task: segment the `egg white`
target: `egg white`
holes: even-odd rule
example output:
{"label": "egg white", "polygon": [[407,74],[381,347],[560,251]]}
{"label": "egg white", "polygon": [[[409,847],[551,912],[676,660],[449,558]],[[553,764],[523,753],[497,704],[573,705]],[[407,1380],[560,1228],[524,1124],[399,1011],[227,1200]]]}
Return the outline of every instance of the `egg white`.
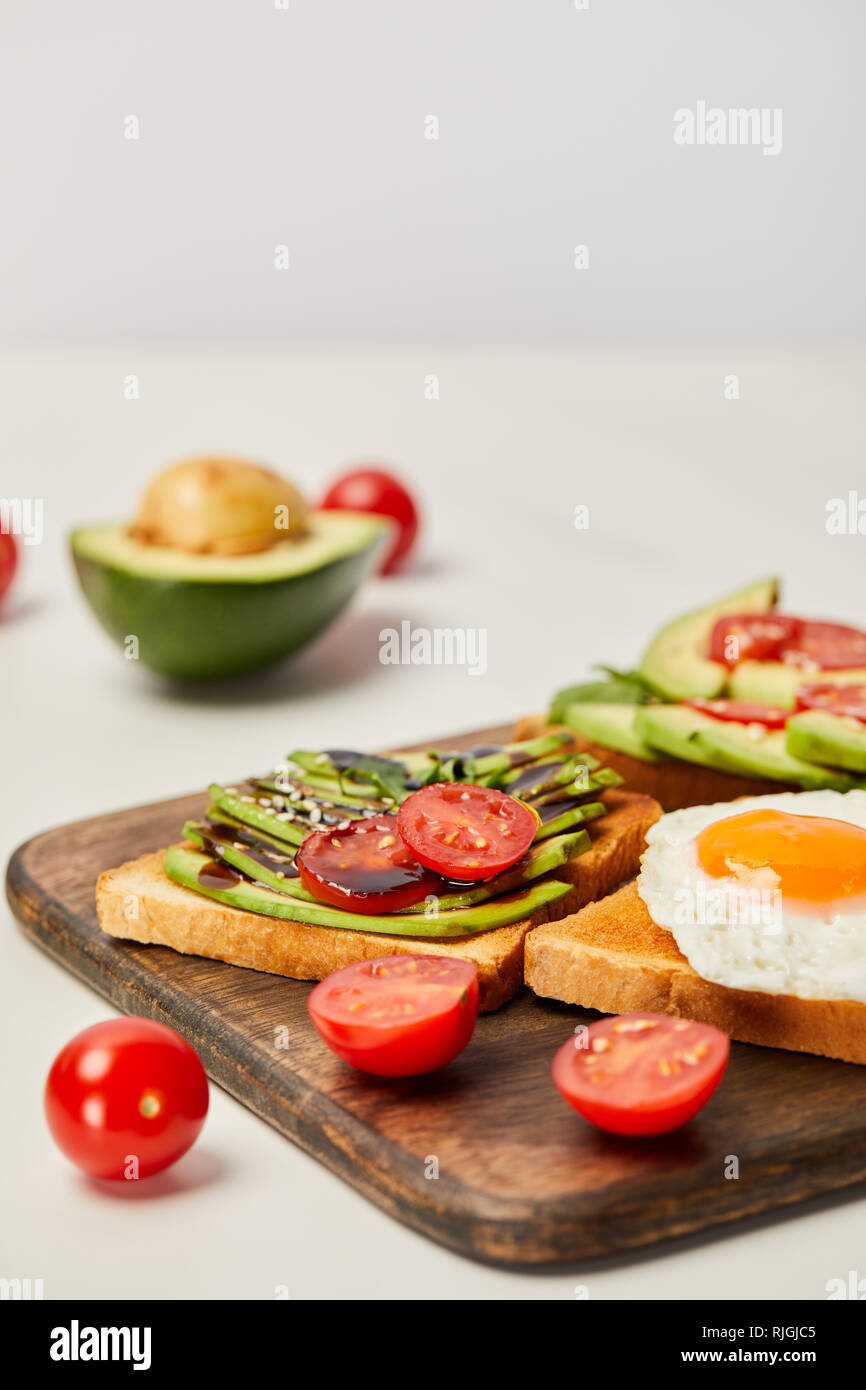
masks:
{"label": "egg white", "polygon": [[698,862],[697,835],[710,824],[755,810],[774,809],[792,814],[832,818],[866,829],[866,791],[816,791],[773,794],[685,809],[664,815],[649,831],[637,888],[654,922],[672,933],[682,954],[704,979],[731,988],[814,999],[866,1001],[866,904],[862,899],[842,908],[785,904],[772,872],[757,873],[748,883],[748,894],[737,877],[712,878]]}

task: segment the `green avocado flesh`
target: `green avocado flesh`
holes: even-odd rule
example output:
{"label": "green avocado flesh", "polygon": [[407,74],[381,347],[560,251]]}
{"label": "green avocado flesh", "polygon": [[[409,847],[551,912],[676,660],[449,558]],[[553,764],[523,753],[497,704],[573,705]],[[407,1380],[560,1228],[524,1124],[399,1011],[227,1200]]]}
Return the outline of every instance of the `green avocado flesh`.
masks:
{"label": "green avocado flesh", "polygon": [[[591,847],[585,825],[608,810],[602,801],[590,799],[623,779],[595,758],[570,752],[571,735],[561,732],[491,750],[382,756],[344,750],[317,752],[296,750],[272,772],[229,789],[212,783],[206,818],[184,825],[186,843],[167,852],[166,874],[193,891],[266,915],[336,927],[429,937],[462,935],[521,920],[568,892],[569,886],[548,876]],[[484,883],[442,883],[442,891],[398,913],[373,915],[341,909],[321,901],[301,883],[294,861],[299,846],[312,831],[346,826],[359,816],[392,816],[415,789],[444,780],[492,784],[532,806],[540,820],[533,844],[518,862]]]}
{"label": "green avocado flesh", "polygon": [[[467,907],[507,892],[516,891],[586,851],[592,842],[584,829],[572,833],[551,837],[533,845],[520,862],[491,881],[438,897],[438,911]],[[303,887],[299,879],[286,876],[277,860],[269,867],[252,858],[242,849],[230,844],[219,844],[219,858],[251,879],[285,896],[309,902],[317,902],[313,894]],[[184,825],[184,837],[211,851],[206,835],[195,822]],[[422,903],[404,910],[405,915],[424,913],[426,906]],[[334,908],[335,919],[332,925],[340,925],[341,910]]]}
{"label": "green avocado flesh", "polygon": [[793,715],[786,725],[786,748],[789,754],[804,760],[866,774],[866,724],[851,718],[813,709]]}
{"label": "green avocado flesh", "polygon": [[777,705],[787,709],[795,709],[797,691],[802,684],[827,683],[838,685],[866,684],[866,672],[863,668],[810,672],[782,662],[770,661],[743,661],[730,672],[727,693],[731,698]]}
{"label": "green avocado flesh", "polygon": [[663,697],[670,700],[717,697],[723,691],[728,675],[728,667],[708,659],[707,650],[713,626],[719,618],[736,613],[761,613],[769,611],[777,601],[778,585],[776,579],[768,578],[756,582],[711,604],[672,621],[663,627],[650,644],[643,656],[639,671],[644,680]]}
{"label": "green avocado flesh", "polygon": [[100,623],[124,652],[135,651],[141,663],[165,675],[186,680],[202,680],[248,673],[287,657],[321,632],[343,609],[363,580],[374,570],[391,532],[387,521],[368,514],[335,511],[311,512],[308,534],[300,539],[285,539],[265,551],[239,557],[195,554],[132,540],[122,524],[78,529],[71,536],[72,555],[81,588]]}
{"label": "green avocado flesh", "polygon": [[199,882],[198,874],[211,862],[207,855],[175,845],[165,853],[165,872],[177,883],[231,906],[272,917],[330,927],[412,937],[439,938],[468,935],[525,920],[546,905],[571,892],[571,884],[548,879],[478,905],[437,912],[435,916],[403,914],[371,915],[346,912],[322,903],[304,901],[243,880],[224,889],[205,888]]}
{"label": "green avocado flesh", "polygon": [[638,735],[635,729],[635,717],[643,705],[620,703],[574,703],[566,707],[563,714],[563,722],[587,739],[599,746],[623,753],[646,762],[656,763],[664,760],[664,756]]}
{"label": "green avocado flesh", "polygon": [[639,735],[660,751],[720,771],[796,784],[805,789],[827,788],[846,790],[853,785],[850,779],[793,756],[786,748],[784,730],[767,731],[758,726],[718,720],[686,707],[673,705],[644,706],[638,713],[635,720]]}

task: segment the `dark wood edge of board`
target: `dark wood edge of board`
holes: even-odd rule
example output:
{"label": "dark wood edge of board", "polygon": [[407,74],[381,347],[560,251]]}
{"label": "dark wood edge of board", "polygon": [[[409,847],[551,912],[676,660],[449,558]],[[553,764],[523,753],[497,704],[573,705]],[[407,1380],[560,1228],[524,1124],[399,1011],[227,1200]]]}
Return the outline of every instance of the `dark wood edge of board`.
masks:
{"label": "dark wood edge of board", "polygon": [[[417,1159],[392,1148],[385,1164],[373,1131],[295,1074],[282,1074],[278,1105],[243,1034],[234,1031],[231,1051],[225,1045],[225,1021],[212,1006],[194,1001],[161,973],[156,985],[171,1009],[154,992],[156,973],[149,963],[168,952],[168,947],[134,946],[109,937],[69,941],[66,928],[69,910],[43,890],[29,873],[28,860],[44,840],[62,835],[67,827],[57,827],[28,840],[13,853],[6,874],[7,901],[27,938],[123,1012],[157,1019],[181,1030],[197,1050],[212,1080],[391,1216],[462,1255],[504,1266],[544,1266],[603,1258],[657,1244],[661,1226],[667,1242],[698,1233],[707,1236],[725,1224],[866,1183],[866,1156],[861,1135],[840,1136],[830,1148],[824,1135],[810,1139],[798,1132],[784,1149],[750,1158],[751,1181],[722,1183],[708,1209],[706,1192],[691,1195],[687,1187],[648,1201],[646,1191],[637,1197],[628,1181],[576,1201],[573,1196],[534,1205],[501,1199],[442,1176],[434,1183],[427,1180]],[[118,811],[76,823],[76,828],[112,819]]]}

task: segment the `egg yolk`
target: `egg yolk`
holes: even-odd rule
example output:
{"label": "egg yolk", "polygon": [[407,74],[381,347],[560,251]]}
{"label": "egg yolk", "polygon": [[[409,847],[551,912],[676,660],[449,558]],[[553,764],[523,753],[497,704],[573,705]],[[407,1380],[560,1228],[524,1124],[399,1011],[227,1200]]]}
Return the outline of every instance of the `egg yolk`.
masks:
{"label": "egg yolk", "polygon": [[739,879],[751,878],[761,870],[770,870],[778,881],[774,883],[788,899],[805,903],[827,903],[866,894],[866,829],[836,819],[801,815],[768,809],[735,815],[707,826],[697,837],[698,860],[708,875],[717,878],[733,875]]}

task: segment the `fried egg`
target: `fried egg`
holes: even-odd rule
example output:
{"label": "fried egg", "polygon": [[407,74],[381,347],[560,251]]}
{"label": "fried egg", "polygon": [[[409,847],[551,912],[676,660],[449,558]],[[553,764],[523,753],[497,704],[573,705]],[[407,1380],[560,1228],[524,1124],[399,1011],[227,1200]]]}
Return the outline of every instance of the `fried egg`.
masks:
{"label": "fried egg", "polygon": [[682,954],[704,979],[731,988],[817,999],[866,1001],[866,791],[818,791],[775,794],[680,810],[663,816],[649,831],[637,888],[654,922],[672,933]]}

